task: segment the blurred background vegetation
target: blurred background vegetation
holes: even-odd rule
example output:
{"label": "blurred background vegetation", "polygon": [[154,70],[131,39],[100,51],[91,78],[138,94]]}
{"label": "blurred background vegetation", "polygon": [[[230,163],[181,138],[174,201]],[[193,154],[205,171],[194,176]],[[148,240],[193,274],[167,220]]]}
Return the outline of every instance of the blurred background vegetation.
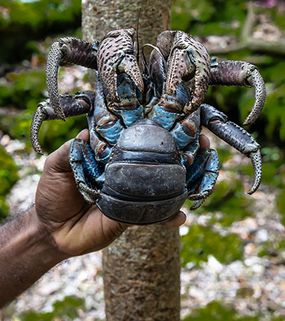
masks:
{"label": "blurred background vegetation", "polygon": [[[247,1],[243,0],[224,1],[220,0],[174,0],[172,10],[172,28],[183,30],[199,38],[208,48],[211,54],[223,58],[248,61],[257,65],[266,83],[268,96],[264,110],[254,126],[250,130],[263,147],[264,165],[264,183],[277,193],[277,208],[285,225],[285,172],[284,157],[285,135],[285,64],[284,60],[285,52],[285,6],[284,1],[272,0]],[[21,141],[25,144],[25,153],[30,153],[29,130],[32,115],[38,102],[46,98],[45,72],[44,67],[48,48],[55,38],[68,35],[81,37],[81,0],[40,0],[36,1],[0,0],[0,37],[1,41],[0,62],[0,139],[5,135]],[[181,256],[184,267],[190,262],[198,267],[207,260],[209,255],[214,255],[220,262],[227,264],[243,257],[243,241],[235,234],[222,235],[210,227],[217,223],[226,228],[235,222],[255,214],[250,199],[244,195],[240,177],[235,173],[252,174],[250,166],[242,163],[242,167],[228,165],[227,169],[232,175],[230,179],[222,181],[218,184],[212,197],[206,204],[207,210],[220,215],[213,215],[206,226],[194,224],[182,238],[182,249]],[[209,90],[207,101],[226,113],[232,121],[241,124],[252,107],[254,99],[253,90],[239,87],[216,87]],[[42,128],[40,139],[44,149],[50,152],[87,125],[84,118],[66,120],[64,127],[60,121],[47,122]],[[0,218],[6,217],[10,211],[4,199],[18,179],[19,169],[10,154],[0,144]],[[214,302],[184,320],[258,320],[258,317],[238,317],[231,308],[224,307],[218,302]],[[54,314],[43,315],[35,312],[23,315],[21,320],[53,320],[53,316],[64,312],[59,302],[54,308]],[[284,240],[273,243],[266,243],[260,250],[260,255],[268,255],[273,251],[284,251]],[[222,146],[217,146],[222,162],[226,162],[232,157],[232,151]],[[80,300],[70,298],[64,301],[64,308],[68,302],[82,304]],[[74,86],[73,93],[82,88]],[[87,74],[82,81],[87,82]],[[72,319],[75,312],[71,308]],[[188,252],[190,244],[193,250]],[[198,213],[204,212],[203,207]],[[67,311],[66,319],[70,318]]]}

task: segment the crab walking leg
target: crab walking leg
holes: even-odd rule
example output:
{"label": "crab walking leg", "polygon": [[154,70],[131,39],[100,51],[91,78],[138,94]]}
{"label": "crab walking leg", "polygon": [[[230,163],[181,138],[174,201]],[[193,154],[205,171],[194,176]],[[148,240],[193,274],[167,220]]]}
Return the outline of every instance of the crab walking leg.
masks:
{"label": "crab walking leg", "polygon": [[117,116],[121,118],[125,127],[129,127],[137,121],[144,118],[144,109],[140,102],[138,98],[142,98],[141,92],[137,92],[136,87],[132,80],[130,79],[128,75],[124,74],[118,74],[118,83],[117,92],[120,100],[118,103],[116,102],[109,103],[108,107],[111,111],[113,113]]}
{"label": "crab walking leg", "polygon": [[260,151],[260,146],[248,132],[236,124],[232,122],[227,120],[227,116],[223,113],[219,111],[212,106],[205,104],[201,105],[201,114],[202,124],[208,128],[216,135],[222,139],[236,149],[245,155],[251,158],[254,170],[254,180],[248,194],[254,193],[260,185],[262,173],[262,159]]}
{"label": "crab walking leg", "polygon": [[98,197],[99,193],[98,189],[102,186],[104,179],[104,166],[96,161],[94,157],[94,153],[92,149],[88,143],[82,140],[74,139],[71,144],[70,151],[70,164],[73,171],[76,183],[79,189],[85,200],[91,203],[95,203]]}
{"label": "crab walking leg", "polygon": [[186,178],[188,190],[189,191],[188,198],[195,201],[190,209],[196,209],[201,206],[203,202],[212,192],[219,174],[220,164],[216,150],[212,149],[208,149],[204,150],[200,149],[197,154],[191,167],[186,165],[187,172],[187,176]]}
{"label": "crab walking leg", "polygon": [[[88,113],[93,103],[94,97],[94,93],[90,92],[85,92],[74,96],[68,95],[60,95],[59,100],[60,106],[63,112],[65,117],[80,115]],[[43,152],[39,143],[38,138],[39,131],[43,121],[48,120],[60,119],[52,107],[49,99],[39,103],[36,111],[33,116],[30,136],[32,145],[35,151],[43,155]]]}
{"label": "crab walking leg", "polygon": [[199,148],[199,144],[200,122],[200,109],[187,116],[187,117],[176,123],[175,127],[170,131],[176,142],[178,148],[183,151],[184,160],[190,164],[192,164],[197,152]]}
{"label": "crab walking leg", "polygon": [[97,69],[97,58],[98,42],[93,44],[71,37],[62,38],[53,43],[50,50],[48,55],[46,68],[47,82],[48,95],[49,95],[51,107],[53,108],[55,113],[59,119],[65,119],[65,115],[60,103],[60,97],[58,89],[58,70],[60,66],[71,64],[76,64],[81,65],[85,67],[93,69]]}
{"label": "crab walking leg", "polygon": [[257,67],[249,63],[241,61],[220,61],[218,62],[214,60],[211,65],[211,70],[210,85],[236,85],[254,87],[255,89],[255,103],[250,113],[245,120],[244,125],[249,125],[255,122],[261,112],[265,102],[266,96],[266,90],[264,81],[257,68]]}

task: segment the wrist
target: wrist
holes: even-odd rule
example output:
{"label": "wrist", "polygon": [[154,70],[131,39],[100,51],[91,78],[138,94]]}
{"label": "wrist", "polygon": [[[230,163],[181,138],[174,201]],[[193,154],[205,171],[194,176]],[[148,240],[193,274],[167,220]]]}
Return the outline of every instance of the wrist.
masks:
{"label": "wrist", "polygon": [[35,206],[34,206],[29,210],[28,217],[30,229],[30,235],[29,239],[31,239],[33,243],[31,246],[36,247],[36,252],[41,253],[41,258],[43,262],[42,263],[47,265],[51,267],[55,265],[69,256],[60,251],[55,241],[51,232],[45,224],[39,219]]}

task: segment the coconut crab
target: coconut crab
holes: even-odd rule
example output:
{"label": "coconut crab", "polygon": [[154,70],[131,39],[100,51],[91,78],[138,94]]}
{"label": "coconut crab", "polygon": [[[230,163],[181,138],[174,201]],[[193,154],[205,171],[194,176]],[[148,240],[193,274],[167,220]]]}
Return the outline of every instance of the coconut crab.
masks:
{"label": "coconut crab", "polygon": [[[148,224],[168,219],[177,212],[187,198],[194,201],[192,208],[198,208],[206,197],[212,193],[220,168],[217,152],[213,149],[202,150],[199,146],[199,136],[203,125],[220,138],[251,159],[254,169],[254,180],[248,194],[254,193],[261,182],[262,163],[259,145],[247,131],[229,120],[226,115],[214,107],[204,103],[205,95],[209,85],[233,85],[254,87],[256,101],[244,124],[252,124],[261,112],[266,96],[264,82],[256,67],[246,62],[238,61],[218,61],[210,57],[205,47],[199,42],[182,31],[164,31],[158,37],[156,46],[145,44],[153,49],[147,63],[144,57],[144,71],[140,70],[137,58],[134,29],[122,29],[109,32],[101,42],[90,43],[73,38],[62,38],[52,44],[47,61],[47,83],[49,99],[39,104],[33,119],[31,130],[32,145],[37,152],[42,152],[37,137],[42,121],[68,117],[87,113],[90,138],[88,143],[77,139],[72,142],[70,153],[70,162],[79,191],[88,202],[97,204],[104,214],[116,220],[136,224]],[[95,92],[81,92],[73,96],[59,94],[57,76],[59,66],[71,63],[84,66],[95,70],[97,77]]]}

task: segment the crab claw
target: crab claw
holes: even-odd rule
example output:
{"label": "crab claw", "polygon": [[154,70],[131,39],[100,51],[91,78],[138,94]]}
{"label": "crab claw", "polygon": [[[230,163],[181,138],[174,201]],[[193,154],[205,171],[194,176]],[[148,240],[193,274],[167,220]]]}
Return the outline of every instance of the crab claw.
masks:
{"label": "crab claw", "polygon": [[144,84],[140,70],[137,62],[133,39],[135,31],[134,29],[121,29],[108,33],[99,46],[98,55],[98,70],[109,102],[119,102],[119,97],[117,91],[117,73],[126,73],[142,93],[144,89]]}
{"label": "crab claw", "polygon": [[126,54],[118,66],[118,71],[127,74],[135,84],[138,89],[139,89],[142,93],[144,89],[144,85],[140,70],[137,62],[134,58],[134,56],[130,54]]}
{"label": "crab claw", "polygon": [[251,159],[253,165],[254,171],[254,180],[252,185],[250,189],[247,193],[249,194],[253,194],[258,188],[261,182],[262,172],[262,158],[261,153],[259,148],[257,151],[253,152],[250,153],[249,156]]}
{"label": "crab claw", "polygon": [[210,57],[205,47],[195,39],[180,31],[177,31],[174,39],[173,46],[170,53],[168,61],[168,73],[166,83],[166,94],[173,96],[175,93],[178,85],[183,81],[189,81],[192,93],[192,100],[185,106],[184,111],[186,113],[192,112],[196,110],[204,100],[205,95],[207,91],[210,73]]}
{"label": "crab claw", "polygon": [[248,116],[244,122],[244,125],[249,125],[255,122],[261,112],[265,102],[266,96],[266,91],[265,84],[262,77],[257,69],[255,68],[251,73],[247,80],[250,85],[251,86],[255,88],[255,103],[253,108]]}

